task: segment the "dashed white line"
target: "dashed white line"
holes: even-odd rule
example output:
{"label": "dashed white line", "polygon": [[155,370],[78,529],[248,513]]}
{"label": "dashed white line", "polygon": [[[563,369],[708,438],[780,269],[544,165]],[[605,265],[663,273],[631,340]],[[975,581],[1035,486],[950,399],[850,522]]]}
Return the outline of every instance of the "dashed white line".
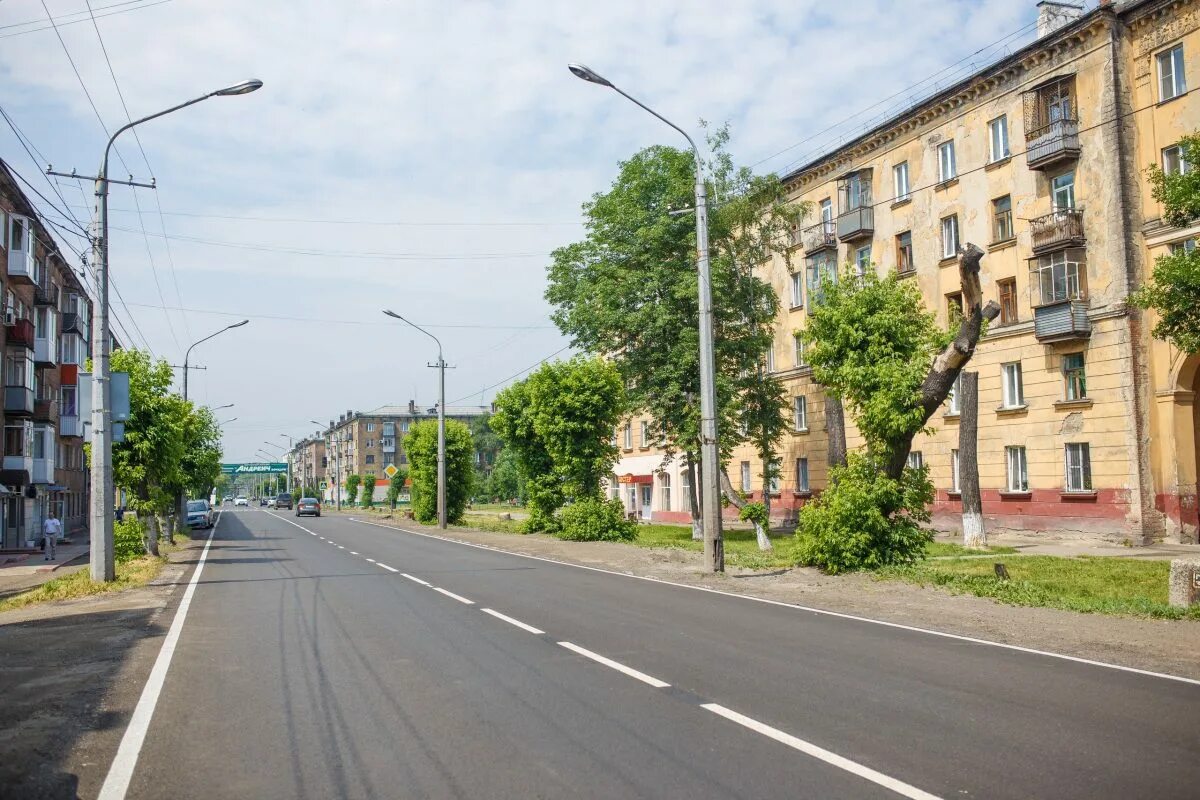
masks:
{"label": "dashed white line", "polygon": [[440,587],[432,587],[434,590],[462,603],[469,605],[474,605],[474,601],[456,594]]}
{"label": "dashed white line", "polygon": [[423,586],[429,587],[433,586],[431,584],[421,579],[409,574],[405,573],[400,573],[402,577],[406,578]]}
{"label": "dashed white line", "polygon": [[337,545],[338,548],[343,550],[346,549],[345,547],[341,545]]}
{"label": "dashed white line", "polygon": [[381,562],[377,562],[377,565],[389,571],[394,573],[398,573],[400,571],[397,569],[392,567]]}
{"label": "dashed white line", "polygon": [[375,559],[369,558],[365,558],[365,560],[371,563],[377,563]]}
{"label": "dashed white line", "polygon": [[615,661],[566,641],[559,641],[559,645],[569,650],[636,679],[656,688],[668,688],[670,684]]}
{"label": "dashed white line", "polygon": [[481,608],[483,612],[535,635],[543,635],[544,631],[489,608]]}
{"label": "dashed white line", "polygon": [[356,551],[349,551],[350,554],[356,556],[360,554]]}
{"label": "dashed white line", "polygon": [[707,703],[700,706],[705,709],[817,759],[886,788],[902,796],[916,800],[940,800],[937,796],[924,791],[806,741],[714,703]]}

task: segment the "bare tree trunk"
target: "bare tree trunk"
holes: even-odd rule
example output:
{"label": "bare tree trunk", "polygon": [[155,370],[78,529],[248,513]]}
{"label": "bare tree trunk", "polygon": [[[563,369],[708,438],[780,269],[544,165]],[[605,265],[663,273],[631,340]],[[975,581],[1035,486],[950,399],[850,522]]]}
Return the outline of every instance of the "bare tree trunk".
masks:
{"label": "bare tree trunk", "polygon": [[747,504],[739,492],[735,490],[729,477],[726,471],[722,470],[720,473],[720,479],[722,491],[725,497],[727,497],[732,505],[740,510]]}
{"label": "bare tree trunk", "polygon": [[[963,368],[972,357],[981,334],[984,321],[991,321],[999,315],[999,305],[993,300],[982,306],[982,291],[979,277],[980,261],[984,254],[978,246],[968,243],[959,254],[958,262],[965,312],[955,339],[936,357],[922,385],[920,405],[922,412],[921,428],[925,425],[945,400]],[[889,478],[900,480],[912,446],[912,434],[888,442],[889,460],[885,472]]]}
{"label": "bare tree trunk", "polygon": [[968,548],[985,548],[987,544],[982,510],[977,451],[978,427],[978,373],[965,371],[960,374],[959,483],[961,497],[964,546]]}
{"label": "bare tree trunk", "polygon": [[847,447],[843,405],[840,397],[825,389],[825,419],[828,441],[828,467],[845,466],[847,462]]}
{"label": "bare tree trunk", "polygon": [[[763,477],[762,504],[766,511],[766,531],[763,526],[755,522],[756,541],[760,551],[769,551],[773,549],[768,534],[770,523],[771,499],[771,461],[764,457],[763,464]],[[774,454],[760,452],[760,456],[765,455],[769,457]]]}
{"label": "bare tree trunk", "polygon": [[689,478],[689,485],[688,489],[690,510],[692,525],[692,540],[697,541],[703,541],[703,520],[700,513],[699,488],[697,477],[698,472],[693,452],[689,452],[685,455],[686,461],[686,467]]}
{"label": "bare tree trunk", "polygon": [[159,556],[159,548],[158,543],[160,530],[159,525],[159,517],[155,514],[151,514],[147,521],[147,529],[146,550],[149,555],[155,556]]}

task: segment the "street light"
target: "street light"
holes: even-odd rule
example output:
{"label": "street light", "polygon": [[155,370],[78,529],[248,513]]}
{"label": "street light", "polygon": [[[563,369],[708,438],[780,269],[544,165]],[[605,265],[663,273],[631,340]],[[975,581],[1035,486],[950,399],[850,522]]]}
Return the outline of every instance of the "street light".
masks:
{"label": "street light", "polygon": [[709,255],[707,202],[702,159],[695,143],[687,132],[583,64],[571,63],[568,68],[572,74],[581,79],[613,90],[683,135],[692,150],[695,162],[695,199],[699,284],[699,346],[701,397],[701,474],[702,512],[705,564],[713,571],[724,571],[724,557],[720,510],[720,467],[716,413],[714,339]]}
{"label": "street light", "polygon": [[223,405],[209,408],[210,411],[220,410],[234,407],[235,404],[230,403]]}
{"label": "street light", "polygon": [[92,340],[92,356],[94,365],[92,411],[92,489],[89,512],[90,550],[90,575],[94,581],[111,581],[116,578],[113,545],[113,482],[111,412],[109,298],[108,225],[108,164],[110,152],[118,136],[136,126],[215,96],[239,95],[254,91],[263,86],[260,80],[250,80],[212,92],[131,122],[118,129],[108,140],[95,186],[97,201],[96,234],[94,238],[92,259],[96,280],[98,310],[93,319]]}
{"label": "street light", "polygon": [[183,375],[182,392],[184,401],[188,399],[188,381],[190,353],[194,347],[217,336],[226,331],[246,325],[250,321],[247,319],[227,326],[206,337],[199,340],[190,345],[185,353],[185,358],[183,364]]}
{"label": "street light", "polygon": [[383,314],[401,321],[423,333],[434,340],[438,348],[439,390],[438,417],[437,485],[437,505],[438,527],[444,530],[447,526],[446,488],[445,427],[445,365],[441,342],[436,336],[393,311],[384,308]]}
{"label": "street light", "polygon": [[229,423],[237,420],[239,418],[235,417],[217,423],[219,427]]}

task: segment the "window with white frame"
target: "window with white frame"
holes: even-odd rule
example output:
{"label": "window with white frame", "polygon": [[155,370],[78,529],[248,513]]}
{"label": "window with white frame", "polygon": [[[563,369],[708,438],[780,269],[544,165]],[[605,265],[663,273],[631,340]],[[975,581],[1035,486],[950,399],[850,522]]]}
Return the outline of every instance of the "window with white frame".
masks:
{"label": "window with white frame", "polygon": [[1177,242],[1173,242],[1168,245],[1168,250],[1171,255],[1175,255],[1181,253],[1191,254],[1197,249],[1197,241],[1194,237],[1185,240]]}
{"label": "window with white frame", "polygon": [[1156,56],[1158,71],[1160,102],[1180,96],[1187,91],[1185,75],[1183,46],[1180,44]]}
{"label": "window with white frame", "polygon": [[1002,402],[1004,408],[1018,408],[1024,406],[1022,369],[1020,361],[1002,364]]}
{"label": "window with white frame", "polygon": [[1007,119],[1006,115],[1002,115],[988,122],[989,134],[989,141],[990,161],[994,163],[1008,158],[1010,154],[1009,149]]}
{"label": "window with white frame", "polygon": [[671,511],[671,476],[665,472],[660,475],[660,494],[661,510],[666,511]]}
{"label": "window with white frame", "polygon": [[1186,160],[1184,151],[1182,145],[1176,144],[1162,150],[1162,169],[1165,175],[1176,175],[1185,174],[1190,171],[1191,166]]}
{"label": "window with white frame", "polygon": [[955,415],[960,414],[959,391],[961,375],[955,379],[947,395],[948,410],[947,414]]}
{"label": "window with white frame", "polygon": [[1092,482],[1090,460],[1090,447],[1088,443],[1068,443],[1065,447],[1066,477],[1066,491],[1071,492],[1087,492],[1092,491]]}
{"label": "window with white frame", "polygon": [[810,492],[808,460],[807,457],[798,457],[796,460],[796,492]]}
{"label": "window with white frame", "polygon": [[793,414],[794,430],[798,432],[803,432],[808,430],[807,419],[807,400],[806,396],[797,396],[793,398]]}
{"label": "window with white frame", "polygon": [[897,165],[893,168],[894,182],[894,195],[897,202],[905,200],[909,198],[911,189],[909,179],[909,166],[907,160]]}
{"label": "window with white frame", "polygon": [[642,448],[647,448],[651,446],[648,421],[640,421],[640,444]]}
{"label": "window with white frame", "polygon": [[740,465],[741,491],[746,492],[751,492],[752,484],[751,466],[749,461],[741,461]]}
{"label": "window with white frame", "polygon": [[856,249],[855,254],[855,265],[856,275],[860,277],[864,276],[871,266],[871,246],[869,243]]}
{"label": "window with white frame", "polygon": [[942,252],[943,258],[950,258],[957,255],[959,246],[959,232],[957,215],[952,215],[941,219]]}
{"label": "window with white frame", "polygon": [[923,468],[923,453],[920,451],[910,451],[906,461],[907,467],[916,470]]}
{"label": "window with white frame", "polygon": [[369,422],[365,424],[365,428],[366,432],[373,432],[374,428],[374,423]]}
{"label": "window with white frame", "polygon": [[805,343],[802,333],[795,333],[793,337],[794,345],[794,366],[800,367],[806,366],[805,353]]}
{"label": "window with white frame", "polygon": [[632,449],[633,443],[632,422],[627,422],[624,428],[623,443],[624,449]]}
{"label": "window with white frame", "polygon": [[1062,364],[1062,369],[1064,377],[1065,389],[1064,396],[1067,401],[1076,401],[1085,399],[1087,395],[1084,352],[1064,354]]}
{"label": "window with white frame", "polygon": [[951,491],[955,493],[960,492],[960,461],[958,449],[951,449],[951,469],[952,473],[951,478],[952,486]]}
{"label": "window with white frame", "polygon": [[956,177],[957,173],[956,168],[955,144],[952,139],[943,143],[938,146],[939,179],[939,183],[948,181]]}
{"label": "window with white frame", "polygon": [[766,369],[768,373],[773,373],[775,370],[775,362],[773,342],[768,348],[766,354]]}
{"label": "window with white frame", "polygon": [[1006,456],[1006,465],[1007,491],[1012,492],[1025,492],[1029,489],[1026,450],[1025,446],[1007,446],[1005,450]]}
{"label": "window with white frame", "polygon": [[1053,178],[1051,187],[1052,205],[1054,211],[1071,210],[1075,208],[1075,174],[1073,170]]}
{"label": "window with white frame", "polygon": [[779,494],[781,489],[782,461],[775,461],[771,463],[769,489],[771,494]]}
{"label": "window with white frame", "polygon": [[804,276],[802,272],[795,272],[790,275],[791,283],[791,308],[800,308],[803,304],[803,296]]}
{"label": "window with white frame", "polygon": [[832,202],[832,198],[826,198],[820,201],[820,217],[824,233],[834,233],[834,220]]}

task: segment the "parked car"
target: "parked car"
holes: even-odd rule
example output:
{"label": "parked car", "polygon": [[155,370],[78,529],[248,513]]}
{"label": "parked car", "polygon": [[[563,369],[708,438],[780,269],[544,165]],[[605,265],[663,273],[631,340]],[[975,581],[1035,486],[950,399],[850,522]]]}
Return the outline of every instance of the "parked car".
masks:
{"label": "parked car", "polygon": [[223,504],[233,502],[234,499],[233,496],[228,496],[228,495],[223,497],[222,502]]}
{"label": "parked car", "polygon": [[263,497],[264,498],[259,498],[259,503],[260,507],[266,507],[270,504],[269,503],[267,498]]}
{"label": "parked car", "polygon": [[302,497],[296,505],[295,516],[309,515],[317,517],[321,517],[321,508],[320,503],[316,498],[306,497]]}
{"label": "parked car", "polygon": [[186,521],[189,528],[200,528],[205,529],[212,528],[215,523],[215,513],[207,500],[189,500],[186,506]]}
{"label": "parked car", "polygon": [[278,509],[286,509],[291,510],[293,507],[293,499],[291,495],[286,493],[280,493],[274,500],[274,507]]}
{"label": "parked car", "polygon": [[235,498],[234,503],[235,507],[240,506],[249,506],[248,499],[244,496],[239,496]]}

